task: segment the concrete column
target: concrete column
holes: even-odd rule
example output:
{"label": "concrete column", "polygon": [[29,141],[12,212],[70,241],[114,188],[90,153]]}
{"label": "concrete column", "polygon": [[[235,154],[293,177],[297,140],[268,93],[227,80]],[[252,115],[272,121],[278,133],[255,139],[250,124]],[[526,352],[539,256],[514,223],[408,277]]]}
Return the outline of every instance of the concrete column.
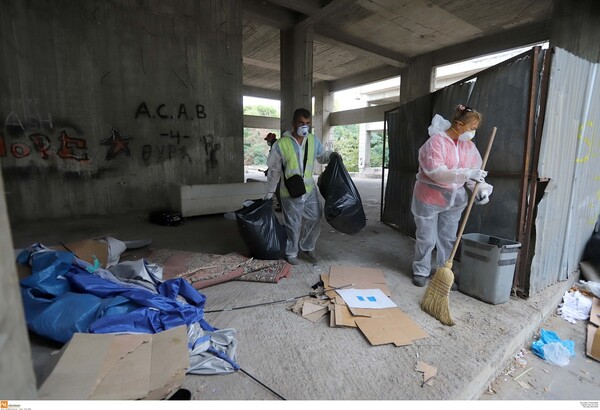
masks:
{"label": "concrete column", "polygon": [[0,201],[0,351],[0,399],[29,400],[37,398],[36,382],[31,355],[31,350],[26,327],[15,262],[12,239],[4,194],[4,184],[0,171],[0,190],[3,194]]}
{"label": "concrete column", "polygon": [[576,1],[566,0],[555,0],[553,4],[553,11],[552,26],[550,40],[550,47],[560,47],[588,61],[595,63],[600,62],[600,24],[597,23],[600,19],[600,2],[597,0],[580,0]]}
{"label": "concrete column", "polygon": [[422,96],[428,94],[432,91],[433,71],[431,55],[425,55],[425,56],[412,59],[407,67],[401,70],[400,99],[400,105]]}
{"label": "concrete column", "polygon": [[314,31],[312,27],[304,28],[295,27],[295,28],[280,31],[280,38],[281,96],[281,124],[282,130],[290,129],[294,110],[298,108],[305,108],[312,111],[312,91],[313,51],[313,43]]}
{"label": "concrete column", "polygon": [[[332,127],[330,126],[329,117],[333,109],[333,95],[329,90],[329,84],[325,81],[317,83],[314,89],[315,103],[315,111],[312,118],[313,132],[320,140],[323,145],[326,149],[333,149],[333,142]],[[315,173],[320,174],[324,168],[323,165],[315,163]]]}
{"label": "concrete column", "polygon": [[362,122],[359,126],[359,137],[358,156],[359,154],[358,163],[358,171],[362,173],[366,168],[370,167],[370,135],[367,129],[367,124]]}

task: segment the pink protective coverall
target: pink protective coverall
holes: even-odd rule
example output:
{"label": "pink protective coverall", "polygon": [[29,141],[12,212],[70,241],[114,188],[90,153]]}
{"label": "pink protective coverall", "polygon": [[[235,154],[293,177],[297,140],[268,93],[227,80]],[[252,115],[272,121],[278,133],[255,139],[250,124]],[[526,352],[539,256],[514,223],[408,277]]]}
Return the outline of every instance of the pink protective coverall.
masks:
{"label": "pink protective coverall", "polygon": [[[482,159],[473,141],[454,141],[444,132],[452,124],[439,115],[435,115],[428,130],[430,137],[419,150],[419,170],[415,184],[411,208],[416,224],[416,235],[415,254],[413,264],[413,275],[428,276],[431,271],[431,253],[436,246],[436,261],[438,266],[443,266],[453,247],[461,215],[468,202],[465,184],[472,190],[476,182],[468,179],[469,169],[481,169]],[[480,184],[480,190],[486,189],[490,195],[494,187],[484,182]]]}

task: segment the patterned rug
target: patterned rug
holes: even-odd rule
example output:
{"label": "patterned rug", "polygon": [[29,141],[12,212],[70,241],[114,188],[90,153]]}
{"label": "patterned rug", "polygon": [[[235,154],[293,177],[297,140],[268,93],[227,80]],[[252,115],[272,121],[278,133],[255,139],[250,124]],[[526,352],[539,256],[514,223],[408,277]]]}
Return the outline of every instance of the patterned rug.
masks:
{"label": "patterned rug", "polygon": [[196,289],[200,289],[232,280],[252,281],[256,282],[277,283],[280,279],[291,275],[291,265],[282,260],[259,260],[245,257],[236,253],[232,253],[224,255],[208,254],[167,249],[155,249],[145,258],[150,262],[155,263],[163,267],[163,279],[184,278]]}

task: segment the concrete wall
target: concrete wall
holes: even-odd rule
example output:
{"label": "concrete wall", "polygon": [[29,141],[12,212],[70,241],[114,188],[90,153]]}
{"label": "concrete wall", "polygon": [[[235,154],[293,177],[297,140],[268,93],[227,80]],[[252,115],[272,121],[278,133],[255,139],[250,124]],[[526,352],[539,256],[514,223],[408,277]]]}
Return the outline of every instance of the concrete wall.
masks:
{"label": "concrete wall", "polygon": [[6,189],[6,198],[11,221],[95,214],[106,214],[162,208],[168,205],[167,189],[171,183],[190,184],[243,182],[242,68],[241,61],[241,8],[235,0],[173,0],[168,2],[123,0],[102,1],[86,0],[68,2],[3,0],[0,4],[0,154]]}
{"label": "concrete wall", "polygon": [[[33,399],[37,398],[36,381],[33,369],[30,346],[26,326],[15,263],[11,231],[6,211],[6,204],[4,198],[0,198],[0,371],[0,397],[4,400],[11,399],[16,400]],[[0,192],[3,192],[3,182],[0,176]]]}

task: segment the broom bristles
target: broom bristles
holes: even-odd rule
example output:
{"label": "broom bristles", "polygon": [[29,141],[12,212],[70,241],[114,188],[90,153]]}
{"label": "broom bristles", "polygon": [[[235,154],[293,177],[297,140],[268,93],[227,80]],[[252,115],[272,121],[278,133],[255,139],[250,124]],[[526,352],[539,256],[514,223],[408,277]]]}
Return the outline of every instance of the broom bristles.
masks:
{"label": "broom bristles", "polygon": [[421,303],[421,309],[433,317],[439,320],[443,325],[452,326],[455,324],[450,316],[449,307],[449,296],[452,285],[454,281],[454,275],[451,269],[452,263],[446,262],[446,266],[438,268],[430,282]]}

